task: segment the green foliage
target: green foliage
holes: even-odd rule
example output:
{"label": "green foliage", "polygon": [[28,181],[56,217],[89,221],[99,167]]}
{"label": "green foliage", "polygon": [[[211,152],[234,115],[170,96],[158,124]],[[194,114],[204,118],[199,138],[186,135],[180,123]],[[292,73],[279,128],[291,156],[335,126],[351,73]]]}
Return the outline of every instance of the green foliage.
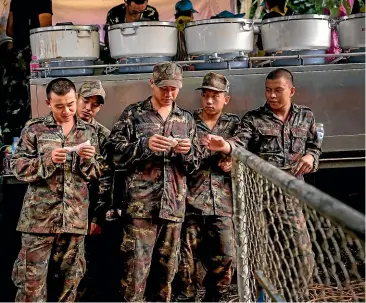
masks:
{"label": "green foliage", "polygon": [[315,14],[319,13],[316,9],[314,2],[314,0],[289,0],[287,5],[293,10],[295,14]]}

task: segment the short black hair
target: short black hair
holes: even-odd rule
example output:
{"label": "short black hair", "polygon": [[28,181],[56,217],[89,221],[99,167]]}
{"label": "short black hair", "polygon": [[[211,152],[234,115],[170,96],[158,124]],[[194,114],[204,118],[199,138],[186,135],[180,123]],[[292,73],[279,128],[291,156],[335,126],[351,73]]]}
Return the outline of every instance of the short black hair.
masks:
{"label": "short black hair", "polygon": [[133,2],[140,5],[141,4],[143,4],[149,0],[128,0],[126,1],[128,5],[129,4],[132,2]]}
{"label": "short black hair", "polygon": [[51,92],[55,93],[56,95],[63,96],[70,92],[72,90],[76,92],[76,88],[73,82],[70,80],[66,78],[56,78],[49,82],[46,88],[46,92],[47,100],[50,100],[51,96]]}
{"label": "short black hair", "polygon": [[285,13],[286,2],[288,1],[285,0],[266,0],[266,2],[269,6],[269,8],[273,8],[277,6],[282,13]]}
{"label": "short black hair", "polygon": [[267,75],[266,80],[275,80],[280,78],[283,77],[289,81],[292,85],[294,85],[294,81],[292,73],[288,70],[283,68],[279,68],[277,69],[272,71]]}

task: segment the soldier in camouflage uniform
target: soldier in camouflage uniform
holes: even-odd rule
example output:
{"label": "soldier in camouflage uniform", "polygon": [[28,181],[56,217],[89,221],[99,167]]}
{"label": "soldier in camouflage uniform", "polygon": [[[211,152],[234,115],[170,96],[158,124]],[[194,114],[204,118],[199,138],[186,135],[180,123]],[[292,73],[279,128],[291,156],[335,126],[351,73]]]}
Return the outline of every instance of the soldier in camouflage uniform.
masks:
{"label": "soldier in camouflage uniform", "polygon": [[[121,249],[126,266],[123,270],[121,282],[123,299],[129,301],[143,301],[145,289],[147,284],[146,297],[148,301],[170,301],[171,295],[171,284],[177,269],[181,228],[184,218],[187,189],[186,176],[199,167],[200,151],[196,135],[196,126],[192,115],[180,107],[174,102],[182,85],[182,67],[167,61],[154,66],[153,77],[150,81],[153,92],[152,96],[145,100],[128,106],[112,129],[109,141],[111,145],[115,165],[127,169],[127,196],[126,203],[121,206],[127,218]],[[146,282],[150,271],[150,281]]]}
{"label": "soldier in camouflage uniform", "polygon": [[[205,302],[219,301],[228,290],[230,286],[234,268],[235,253],[234,238],[234,230],[232,218],[233,212],[233,207],[231,185],[231,163],[230,154],[232,149],[238,142],[233,136],[240,121],[239,117],[233,114],[223,112],[224,107],[229,103],[229,81],[222,75],[210,72],[203,79],[201,96],[202,108],[193,114],[197,125],[197,132],[202,151],[202,161],[199,169],[187,178],[188,189],[186,215],[185,221],[182,228],[181,261],[174,285],[174,293],[178,301],[194,301],[197,294],[197,268],[200,259],[207,271],[203,283],[206,289]],[[221,147],[217,149],[211,147],[216,145]]]}
{"label": "soldier in camouflage uniform", "polygon": [[[76,109],[76,93],[74,84],[70,80],[61,78],[52,80],[47,87],[47,102],[52,112],[47,116],[28,121],[22,132],[18,147],[11,161],[11,167],[15,176],[20,180],[29,183],[18,223],[17,230],[22,232],[22,246],[13,270],[13,280],[18,289],[16,297],[17,302],[30,301],[34,302],[47,301],[47,273],[53,276],[56,270],[63,281],[56,300],[72,302],[75,298],[78,285],[85,272],[84,245],[84,239],[88,226],[88,182],[101,176],[105,164],[103,157],[99,155],[98,137],[95,127],[75,117]],[[89,140],[91,145],[82,147],[77,151],[68,152],[66,148],[81,144]]]}
{"label": "soldier in camouflage uniform", "polygon": [[[100,80],[88,81],[83,83],[78,92],[77,109],[77,116],[84,121],[93,125],[97,132],[100,153],[106,160],[107,154],[106,145],[110,132],[107,128],[96,121],[95,117],[102,107],[105,101],[105,91]],[[103,224],[105,220],[107,212],[111,204],[111,193],[113,178],[112,170],[109,165],[106,166],[102,177],[89,183],[89,190],[90,204],[89,217],[90,227],[89,234],[93,236],[101,234]],[[86,251],[87,271],[83,279],[80,284],[78,292],[78,301],[94,301],[93,299],[96,294],[99,267],[101,263],[99,258],[100,254],[100,237],[87,237],[85,241]]]}
{"label": "soldier in camouflage uniform", "polygon": [[[278,69],[271,72],[266,79],[266,104],[258,109],[247,112],[242,119],[237,135],[244,147],[270,163],[295,176],[302,179],[303,175],[317,170],[320,156],[322,139],[317,133],[314,114],[309,107],[294,104],[290,101],[295,92],[292,73],[285,69]],[[301,261],[302,267],[297,270],[308,280],[312,274],[314,266],[314,256],[301,205],[291,197],[286,197],[279,209],[279,218],[274,218],[276,223],[280,218],[285,226],[288,238],[292,233],[294,238],[290,245],[295,255],[295,245],[299,251],[298,254]],[[268,209],[266,215],[273,215],[276,211]],[[272,207],[279,206],[271,202]]]}

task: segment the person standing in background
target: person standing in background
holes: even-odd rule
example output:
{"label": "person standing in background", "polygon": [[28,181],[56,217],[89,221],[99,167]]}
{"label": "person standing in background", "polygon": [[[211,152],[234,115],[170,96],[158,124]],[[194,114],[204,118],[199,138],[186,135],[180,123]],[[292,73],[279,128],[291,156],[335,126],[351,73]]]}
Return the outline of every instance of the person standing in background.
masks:
{"label": "person standing in background", "polygon": [[[88,214],[89,220],[89,230],[85,242],[86,258],[87,266],[86,273],[79,286],[77,301],[89,302],[94,301],[98,293],[98,282],[101,277],[99,275],[103,261],[99,258],[104,255],[101,250],[106,249],[100,245],[101,243],[100,233],[102,233],[103,227],[107,212],[111,206],[111,192],[113,179],[113,175],[110,163],[108,163],[103,172],[103,174],[100,178],[89,183],[89,195],[90,205]],[[104,126],[99,123],[95,118],[97,114],[102,108],[104,104],[106,95],[105,91],[100,80],[88,81],[83,83],[78,92],[77,109],[77,116],[84,121],[94,126],[97,132],[100,153],[107,161],[107,150],[106,146],[110,131]]]}
{"label": "person standing in background", "polygon": [[105,28],[104,26],[105,35],[104,42],[107,48],[109,48],[108,33],[108,26],[116,24],[135,22],[144,20],[151,21],[159,21],[159,14],[156,8],[148,5],[148,0],[124,0],[124,3],[121,4],[112,8],[107,14]]}
{"label": "person standing in background", "polygon": [[50,26],[52,25],[52,0],[25,1],[21,0],[12,0],[10,4],[10,10],[7,25],[6,34],[13,39],[12,49],[10,50],[8,62],[3,80],[4,91],[4,98],[0,101],[3,102],[2,107],[6,114],[1,122],[0,121],[4,136],[5,144],[11,144],[13,141],[13,137],[19,137],[20,133],[26,122],[29,120],[31,111],[30,106],[29,80],[30,72],[29,65],[31,60],[30,37],[30,30],[36,28]]}

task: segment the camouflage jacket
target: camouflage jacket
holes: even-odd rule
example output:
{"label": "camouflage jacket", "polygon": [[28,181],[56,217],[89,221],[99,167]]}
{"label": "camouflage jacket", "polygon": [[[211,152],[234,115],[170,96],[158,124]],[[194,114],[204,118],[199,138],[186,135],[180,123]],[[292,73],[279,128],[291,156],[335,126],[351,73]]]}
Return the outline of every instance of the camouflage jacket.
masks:
{"label": "camouflage jacket", "polygon": [[247,112],[242,119],[240,128],[237,135],[246,148],[272,164],[291,173],[291,169],[295,167],[298,162],[304,155],[309,154],[314,157],[314,167],[313,171],[317,170],[318,166],[322,140],[318,137],[315,125],[315,118],[313,113],[310,108],[300,105],[292,104],[289,118],[285,123],[276,117],[267,104],[255,110]]}
{"label": "camouflage jacket", "polygon": [[[105,160],[99,154],[98,140],[96,131],[93,126],[78,119],[75,126],[66,138],[63,133],[62,127],[57,125],[51,113],[50,115],[28,121],[23,131],[16,151],[11,161],[11,168],[17,179],[29,183],[27,192],[25,196],[19,220],[17,230],[22,232],[39,233],[67,233],[86,234],[88,225],[88,209],[89,205],[88,188],[88,182],[101,176]],[[69,152],[65,164],[55,164],[52,160],[51,154],[53,149],[80,144],[90,139],[91,144],[96,147],[97,154],[90,160],[83,159],[74,152]]]}
{"label": "camouflage jacket", "polygon": [[[111,25],[123,23],[125,23],[126,11],[126,5],[127,4],[123,3],[119,5],[114,7],[108,12],[106,20],[106,26]],[[153,7],[149,5],[147,5],[146,10],[142,13],[141,18],[142,19],[147,19],[151,21],[159,21],[159,16],[158,12],[155,7]]]}
{"label": "camouflage jacket", "polygon": [[[186,214],[190,215],[194,214],[224,216],[232,216],[233,210],[231,183],[231,174],[223,172],[218,165],[220,160],[229,156],[219,152],[212,152],[201,145],[202,157],[200,168],[191,175],[187,177],[188,192],[187,201],[187,207]],[[199,117],[203,110],[199,110],[194,113],[194,117],[197,125],[197,132],[200,143],[202,138],[208,134],[212,134],[220,136],[226,139],[234,147],[236,139],[233,136],[240,121],[239,117],[233,114],[223,113],[220,117],[212,131],[207,126]]]}
{"label": "camouflage jacket", "polygon": [[104,221],[108,210],[111,206],[112,202],[111,200],[112,196],[111,189],[112,191],[113,175],[112,164],[108,162],[107,166],[107,140],[111,131],[94,119],[90,122],[96,129],[99,145],[100,154],[103,156],[106,161],[106,165],[104,166],[103,175],[97,180],[92,180],[89,184],[90,209],[89,216],[91,222],[101,225]]}
{"label": "camouflage jacket", "polygon": [[[112,130],[109,140],[112,150],[115,167],[127,168],[127,184],[126,203],[121,208],[123,212],[135,218],[150,218],[157,217],[177,222],[182,222],[184,218],[187,189],[186,180],[186,175],[199,167],[200,151],[196,134],[196,127],[192,115],[179,107],[174,103],[172,111],[165,122],[153,107],[150,96],[148,99],[129,106],[124,111]],[[155,134],[159,134],[167,137],[172,136],[178,138],[190,138],[192,142],[192,147],[188,154],[184,155],[175,153],[173,149],[168,153],[153,153],[148,146],[149,138]]]}

